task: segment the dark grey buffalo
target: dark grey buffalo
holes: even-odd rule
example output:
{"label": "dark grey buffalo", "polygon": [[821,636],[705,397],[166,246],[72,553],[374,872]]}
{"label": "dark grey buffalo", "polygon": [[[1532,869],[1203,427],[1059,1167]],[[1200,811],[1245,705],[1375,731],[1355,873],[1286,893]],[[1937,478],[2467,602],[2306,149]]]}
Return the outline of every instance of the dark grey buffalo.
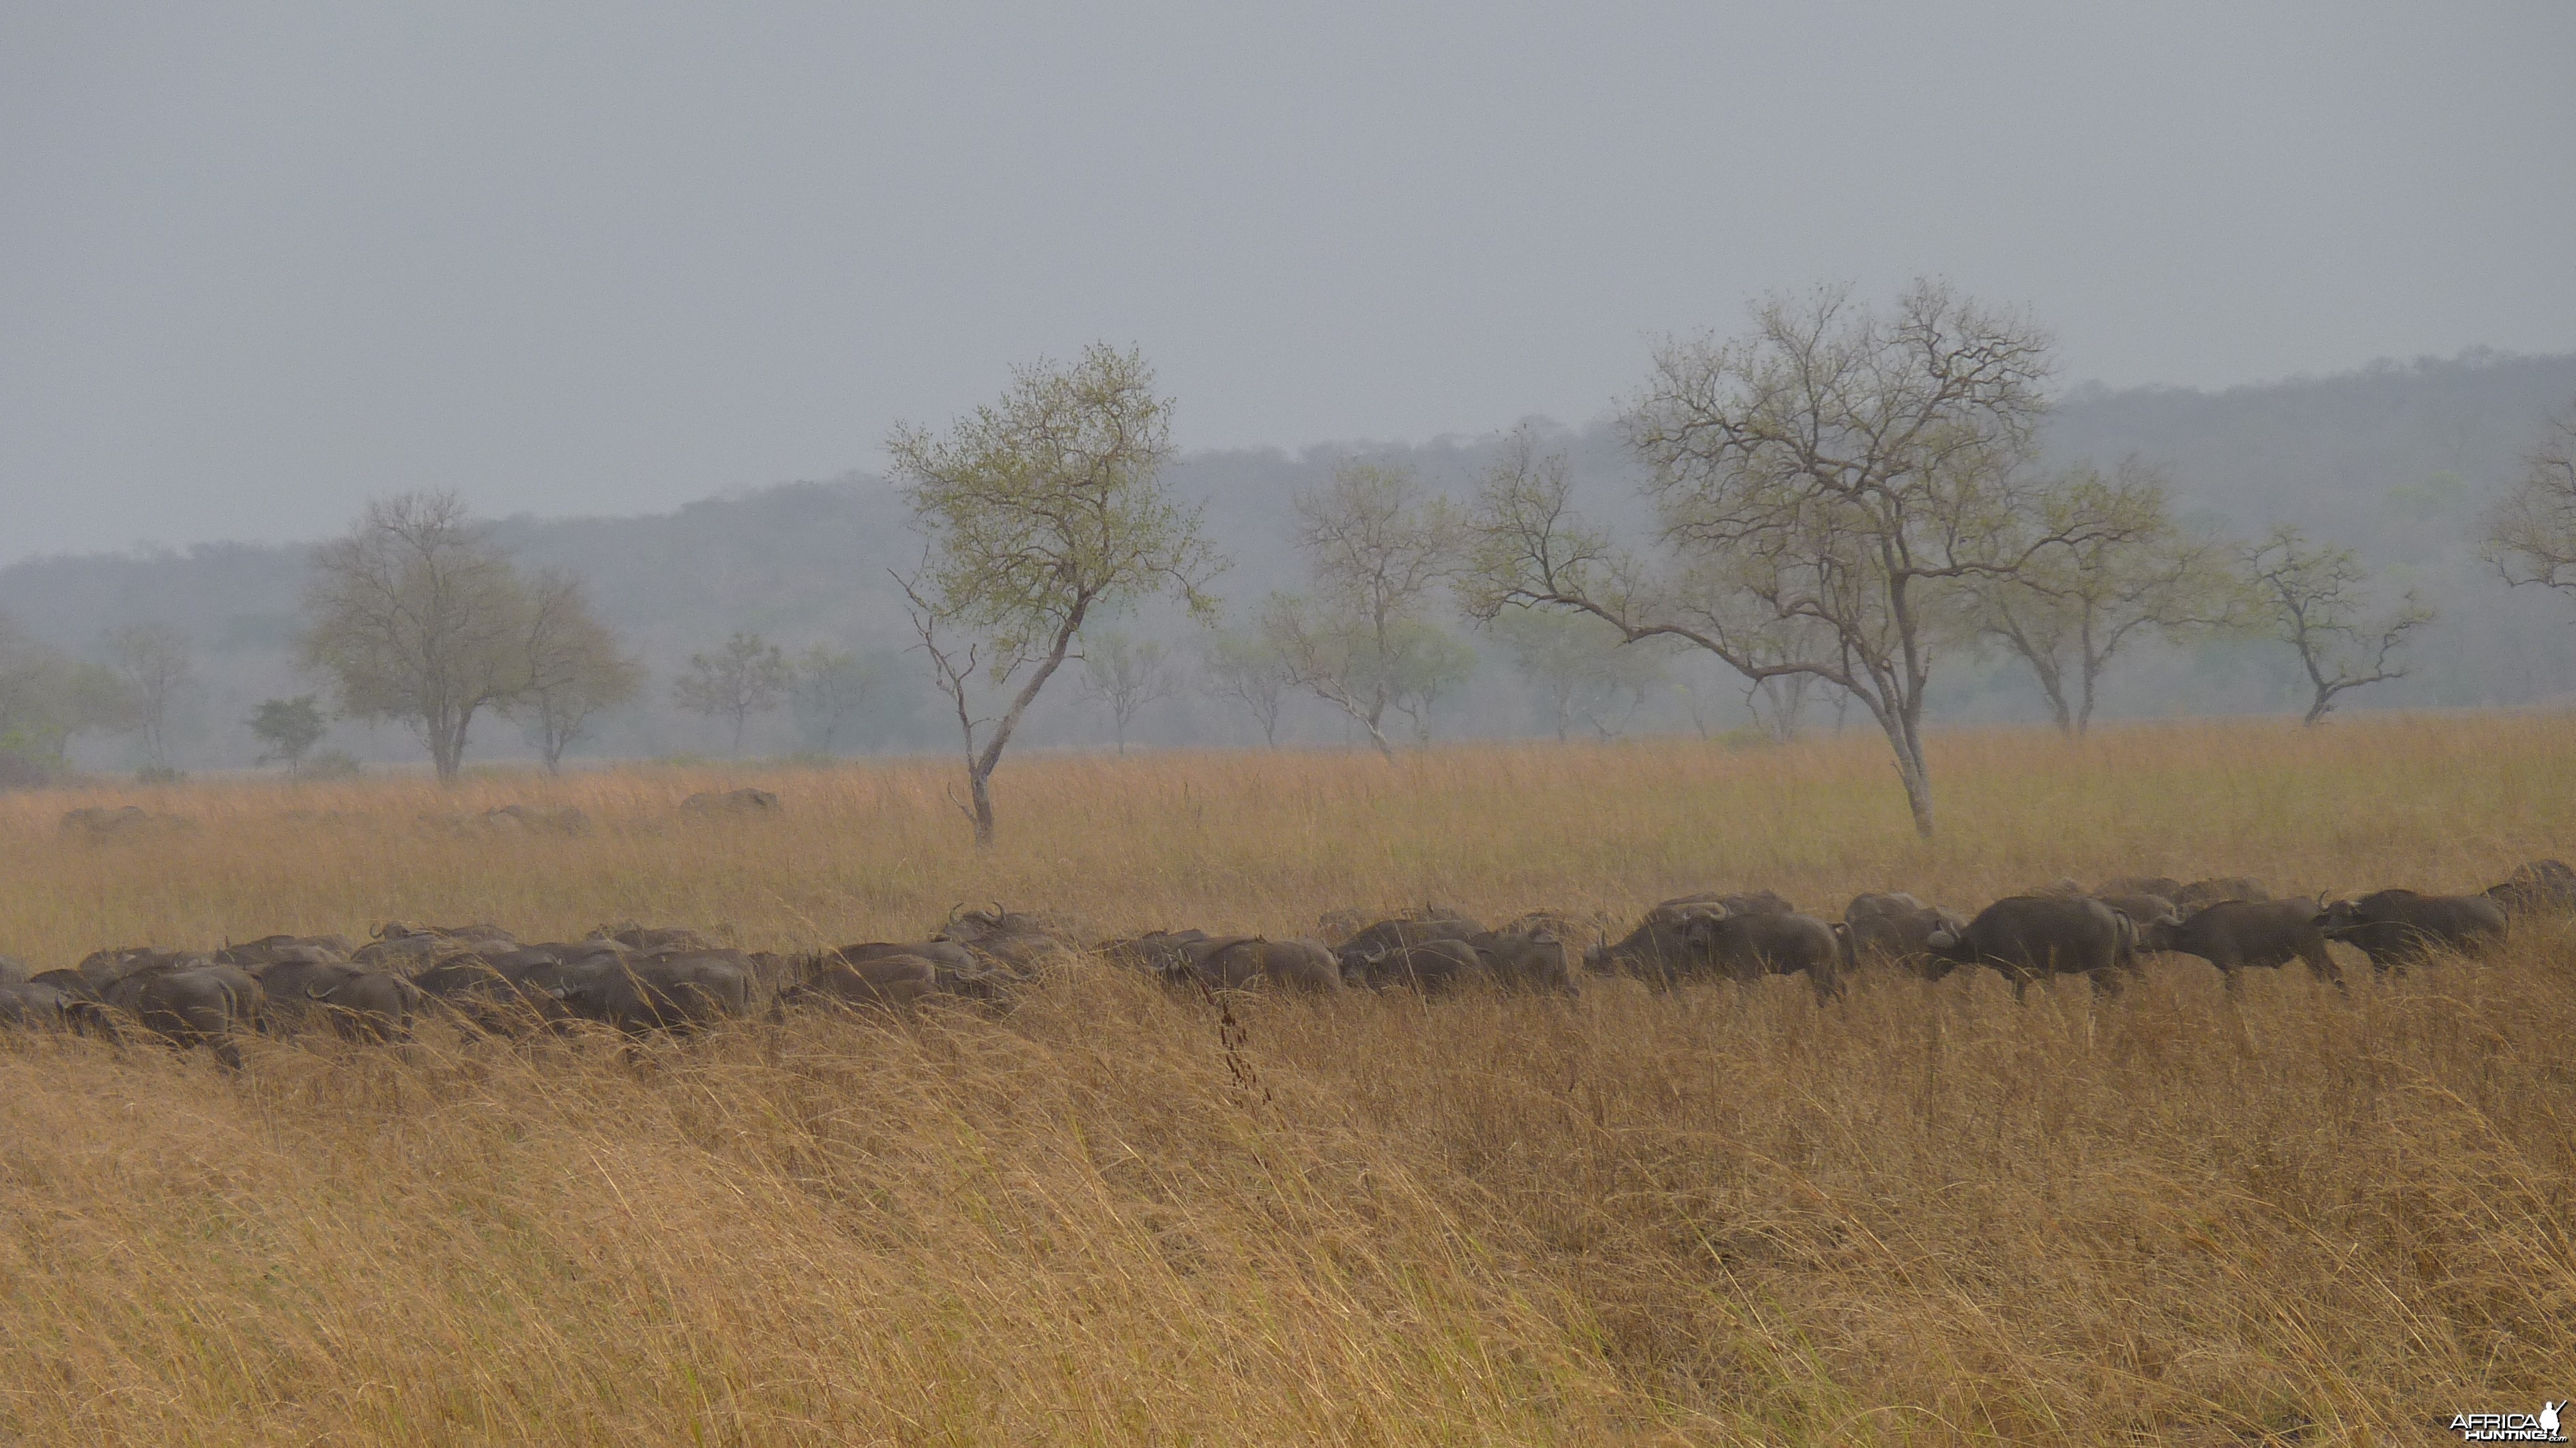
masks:
{"label": "dark grey buffalo", "polygon": [[1555,929],[1524,917],[1519,928],[1477,933],[1464,942],[1476,951],[1485,969],[1506,989],[1574,995],[1578,989],[1564,944]]}
{"label": "dark grey buffalo", "polygon": [[859,1007],[900,1008],[943,993],[939,983],[939,965],[921,956],[906,954],[876,955],[854,963],[834,955],[825,956],[802,980],[780,992],[779,1005],[811,1003]]}
{"label": "dark grey buffalo", "polygon": [[1486,975],[1485,962],[1473,946],[1464,939],[1438,938],[1411,944],[1381,945],[1355,951],[1347,944],[1339,957],[1344,984],[1379,989],[1407,987],[1427,995],[1440,993]]}
{"label": "dark grey buffalo", "polygon": [[319,1019],[347,1038],[383,1042],[408,1040],[425,998],[423,990],[410,979],[387,970],[305,957],[319,953],[290,947],[294,955],[251,972],[263,990],[266,1024],[288,1027]]}
{"label": "dark grey buffalo", "polygon": [[1821,998],[1839,993],[1844,944],[1831,925],[1810,916],[1777,907],[1788,903],[1766,891],[1751,895],[1697,895],[1661,902],[1626,940],[1587,953],[1586,966],[1636,975],[1664,988],[1691,978],[1720,977],[1746,983],[1768,974],[1805,974]]}
{"label": "dark grey buffalo", "polygon": [[2105,881],[2090,892],[2097,899],[2126,895],[2150,895],[2172,901],[2185,889],[2183,883],[2172,877],[2131,875],[2118,877]]}
{"label": "dark grey buffalo", "polygon": [[0,1024],[50,1029],[88,1029],[105,1025],[101,1006],[75,972],[60,972],[72,976],[69,985],[53,980],[25,976],[22,969],[16,979],[0,977]]}
{"label": "dark grey buffalo", "polygon": [[2205,958],[2222,973],[2230,990],[2236,987],[2240,970],[2251,968],[2280,968],[2294,959],[2304,961],[2312,975],[2344,988],[2341,972],[2328,949],[2326,936],[2316,923],[2318,913],[2312,901],[2297,899],[2280,901],[2221,901],[2198,910],[2163,934],[2153,948]]}
{"label": "dark grey buffalo", "polygon": [[2576,870],[2556,859],[2529,862],[2516,868],[2506,880],[2484,892],[2510,917],[2576,913]]}
{"label": "dark grey buffalo", "polygon": [[1948,965],[1990,965],[2011,980],[2017,999],[2023,995],[2030,981],[2062,974],[2084,974],[2100,987],[2117,988],[2113,970],[2135,972],[2136,931],[2125,915],[2090,897],[2023,895],[1995,901],[1960,931],[1938,930],[1926,942],[1935,959]]}
{"label": "dark grey buffalo", "polygon": [[1820,1000],[1841,993],[1839,969],[1844,952],[1842,939],[1827,922],[1804,914],[1763,912],[1697,920],[1688,928],[1705,939],[1709,956],[1720,972],[1740,983],[1750,983],[1767,975],[1804,974]]}
{"label": "dark grey buffalo", "polygon": [[1731,914],[1789,913],[1788,903],[1769,891],[1729,894],[1706,892],[1665,900],[1650,909],[1635,930],[1618,942],[1601,944],[1584,952],[1586,970],[1635,976],[1660,985],[1713,972],[1716,967],[1705,932],[1694,928],[1698,923],[1724,918]]}
{"label": "dark grey buffalo", "polygon": [[620,965],[628,952],[612,944],[602,949],[549,945],[523,947],[489,956],[469,951],[448,956],[411,977],[428,1001],[448,1010],[463,1025],[485,1034],[516,1035],[535,1029],[560,1027],[573,1016],[563,1002],[574,979]]}
{"label": "dark grey buffalo", "polygon": [[1887,964],[1919,974],[1927,973],[1934,962],[1926,941],[1936,931],[1959,932],[1969,922],[1957,913],[1927,905],[1908,892],[1862,893],[1847,905],[1843,917],[1850,964]]}
{"label": "dark grey buffalo", "polygon": [[1397,950],[1439,940],[1465,941],[1481,931],[1477,921],[1453,914],[1445,913],[1427,918],[1383,919],[1352,933],[1335,951],[1347,979],[1352,973],[1352,962]]}
{"label": "dark grey buffalo", "polygon": [[2502,941],[2508,924],[2504,908],[2485,895],[2426,895],[2407,889],[2386,889],[2355,900],[2337,900],[2312,916],[2324,936],[2361,948],[2377,970],[2399,969],[2426,960],[2437,950],[2473,956]]}
{"label": "dark grey buffalo", "polygon": [[844,946],[832,954],[855,966],[871,960],[904,956],[929,961],[936,969],[937,988],[943,993],[976,1000],[996,1000],[1025,978],[1022,971],[956,941],[935,939],[911,942],[869,942]]}
{"label": "dark grey buffalo", "polygon": [[101,993],[107,1005],[135,1019],[145,1030],[182,1049],[205,1043],[224,1066],[238,1070],[243,1062],[235,1036],[258,1028],[262,992],[257,982],[237,967],[207,962],[143,968],[118,977]]}
{"label": "dark grey buffalo", "polygon": [[1194,979],[1214,989],[1237,989],[1260,984],[1309,994],[1342,990],[1343,975],[1334,954],[1316,940],[1270,940],[1257,936],[1209,938],[1183,946],[1183,967],[1166,978]]}
{"label": "dark grey buffalo", "polygon": [[2173,929],[2182,923],[2183,913],[2169,897],[2144,893],[2097,893],[2092,897],[2126,916],[2136,933],[2138,946],[2150,950],[2162,950],[2170,948],[2162,943]]}
{"label": "dark grey buffalo", "polygon": [[1211,939],[1205,932],[1193,928],[1179,931],[1153,931],[1137,936],[1103,941],[1093,947],[1093,952],[1116,964],[1139,970],[1158,977],[1170,977],[1188,964],[1188,946]]}
{"label": "dark grey buffalo", "polygon": [[565,988],[563,1003],[576,1015],[636,1036],[655,1030],[692,1031],[748,1014],[753,971],[737,952],[713,951],[642,955],[580,972]]}

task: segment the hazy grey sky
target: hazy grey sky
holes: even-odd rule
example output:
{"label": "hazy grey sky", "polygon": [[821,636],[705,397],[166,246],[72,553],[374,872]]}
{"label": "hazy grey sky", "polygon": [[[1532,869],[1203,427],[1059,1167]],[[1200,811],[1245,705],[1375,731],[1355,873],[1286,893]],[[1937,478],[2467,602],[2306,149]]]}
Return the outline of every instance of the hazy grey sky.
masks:
{"label": "hazy grey sky", "polygon": [[1653,335],[1738,325],[1753,293],[1840,278],[1883,296],[1921,272],[2032,310],[2059,334],[2068,378],[2217,385],[2481,345],[2532,352],[2576,347],[2576,4],[1738,5],[466,5],[129,6],[13,0],[0,8],[0,555],[333,532],[370,493],[453,484],[488,511],[623,512],[875,462],[890,422],[938,422],[1000,390],[1012,364],[1108,338],[1154,358],[1191,447],[1479,433],[1532,413],[1583,422],[1638,381]]}

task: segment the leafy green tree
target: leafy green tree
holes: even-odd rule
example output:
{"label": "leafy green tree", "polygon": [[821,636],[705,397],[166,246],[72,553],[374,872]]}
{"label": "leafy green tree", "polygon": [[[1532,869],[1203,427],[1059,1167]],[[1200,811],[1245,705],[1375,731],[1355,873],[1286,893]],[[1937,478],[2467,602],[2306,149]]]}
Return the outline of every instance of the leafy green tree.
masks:
{"label": "leafy green tree", "polygon": [[260,764],[279,761],[289,764],[291,777],[299,776],[303,759],[328,727],[315,695],[307,694],[291,699],[270,698],[259,704],[248,722],[252,734],[268,747],[257,759]]}
{"label": "leafy green tree", "polygon": [[2411,632],[2433,620],[2435,614],[2410,590],[2394,608],[2373,617],[2367,571],[2352,551],[2313,544],[2296,528],[2283,525],[2246,553],[2245,564],[2275,635],[2297,653],[2313,696],[2302,722],[2309,727],[2321,722],[2344,693],[2373,684],[2403,678],[2410,670],[2401,660]]}
{"label": "leafy green tree", "polygon": [[349,534],[317,548],[304,604],[307,626],[299,641],[304,662],[332,677],[342,713],[352,717],[401,721],[427,744],[439,780],[451,783],[459,774],[473,718],[486,708],[511,706],[530,689],[529,590],[504,552],[470,518],[461,497],[452,492],[406,494],[372,502]]}
{"label": "leafy green tree", "polygon": [[1427,620],[1438,588],[1454,575],[1460,561],[1461,519],[1447,500],[1426,493],[1408,470],[1350,461],[1337,468],[1329,484],[1295,497],[1296,545],[1308,564],[1311,596],[1272,595],[1257,619],[1260,636],[1281,661],[1290,681],[1340,709],[1363,728],[1383,755],[1393,756],[1385,725],[1389,710],[1413,714],[1419,735],[1427,731],[1427,701],[1457,682],[1451,675],[1463,648]]}
{"label": "leafy green tree", "polygon": [[749,717],[776,708],[790,689],[794,677],[781,648],[753,632],[737,630],[718,653],[690,655],[686,669],[674,682],[674,701],[685,710],[709,718],[730,721],[730,754],[739,757],[742,735]]}
{"label": "leafy green tree", "polygon": [[[1004,397],[955,422],[944,437],[908,425],[897,429],[887,445],[925,545],[925,559],[904,586],[916,633],[958,721],[964,746],[969,799],[961,803],[980,846],[993,843],[995,829],[989,780],[1030,705],[1069,657],[1086,622],[1154,594],[1172,593],[1203,618],[1214,610],[1203,587],[1224,564],[1202,533],[1199,511],[1179,504],[1161,475],[1170,455],[1170,401],[1155,394],[1153,374],[1140,353],[1094,344],[1071,366],[1038,364],[1019,370]],[[997,718],[981,714],[977,697],[988,690],[1002,699]]]}
{"label": "leafy green tree", "polygon": [[1750,681],[1802,673],[1845,692],[1871,714],[1887,738],[1918,834],[1934,833],[1934,795],[1923,735],[1925,705],[1942,654],[1970,636],[1960,619],[1963,583],[2013,575],[2045,549],[2083,543],[2094,524],[2080,519],[2063,533],[2043,521],[2031,463],[2050,362],[2048,337],[2020,317],[1982,307],[1935,283],[1918,283],[1884,314],[1856,304],[1840,289],[1758,304],[1748,335],[1667,344],[1624,423],[1655,511],[1654,553],[1632,555],[1574,509],[1569,466],[1518,434],[1484,482],[1473,513],[1474,562],[1466,592],[1471,613],[1487,618],[1515,604],[1589,612],[1633,640],[1667,636],[1712,654]]}

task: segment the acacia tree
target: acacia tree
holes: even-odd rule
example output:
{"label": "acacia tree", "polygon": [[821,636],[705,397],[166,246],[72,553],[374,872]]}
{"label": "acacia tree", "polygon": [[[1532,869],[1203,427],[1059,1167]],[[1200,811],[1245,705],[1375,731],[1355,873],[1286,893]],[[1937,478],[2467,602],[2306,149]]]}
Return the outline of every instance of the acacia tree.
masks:
{"label": "acacia tree", "polygon": [[1382,755],[1393,756],[1383,723],[1390,708],[1414,715],[1418,734],[1426,732],[1429,700],[1455,685],[1460,647],[1426,619],[1435,590],[1456,574],[1464,535],[1461,519],[1446,499],[1426,495],[1409,470],[1348,461],[1337,468],[1329,484],[1295,497],[1295,544],[1306,555],[1315,598],[1273,594],[1257,620],[1261,637],[1279,656],[1291,681],[1337,707],[1363,727]]}
{"label": "acacia tree", "polygon": [[349,534],[317,548],[304,604],[308,625],[299,642],[304,662],[332,677],[344,715],[399,720],[423,738],[440,781],[453,781],[459,773],[471,723],[479,710],[516,701],[529,687],[528,590],[503,551],[471,520],[460,496],[444,492],[410,493],[372,502]]}
{"label": "acacia tree", "polygon": [[758,633],[736,630],[716,654],[691,654],[685,671],[674,680],[674,699],[682,709],[712,719],[730,720],[730,754],[738,757],[748,717],[777,707],[792,683],[792,675],[781,648],[763,639]]}
{"label": "acacia tree", "polygon": [[1178,684],[1171,671],[1168,646],[1156,641],[1137,641],[1120,632],[1111,632],[1095,642],[1087,641],[1083,647],[1084,694],[1110,706],[1117,752],[1123,757],[1128,728],[1145,704],[1171,697]]}
{"label": "acacia tree", "polygon": [[300,775],[301,760],[325,733],[327,725],[315,695],[307,694],[291,699],[272,698],[262,702],[247,722],[252,734],[268,747],[255,762],[283,761],[289,764],[291,778]]}
{"label": "acacia tree", "polygon": [[157,623],[134,623],[110,631],[106,641],[108,655],[132,702],[136,729],[141,733],[149,767],[160,770],[168,769],[168,735],[171,712],[176,703],[194,684],[191,649],[187,636],[169,625]]}
{"label": "acacia tree", "polygon": [[2312,545],[2297,528],[2283,525],[2246,553],[2245,566],[2276,635],[2295,650],[2313,691],[2302,725],[2314,726],[2332,710],[2339,695],[2361,687],[2405,677],[2410,670],[2399,661],[2410,634],[2435,616],[2410,590],[2395,609],[2374,618],[2364,618],[2369,611],[2368,573],[2350,550]]}
{"label": "acacia tree", "polygon": [[2486,557],[2510,586],[2537,585],[2576,594],[2576,401],[2547,418],[2542,441],[2527,457],[2523,477],[2490,514]]}
{"label": "acacia tree", "polygon": [[1215,635],[1202,649],[1201,688],[1208,695],[1237,705],[1252,715],[1263,734],[1266,746],[1276,748],[1278,727],[1291,689],[1295,686],[1284,658],[1273,644],[1257,634],[1226,634]]}
{"label": "acacia tree", "polygon": [[1749,680],[1807,674],[1842,691],[1869,711],[1887,737],[1918,833],[1933,834],[1934,799],[1922,732],[1926,697],[1942,648],[1967,633],[1959,617],[1964,582],[2011,576],[2047,547],[2082,544],[2099,524],[2041,520],[2029,464],[2049,366],[2049,341],[2034,325],[1921,282],[1883,316],[1828,288],[1802,303],[1775,297],[1756,306],[1747,336],[1666,344],[1625,420],[1630,445],[1647,470],[1660,562],[1630,556],[1575,513],[1565,460],[1541,457],[1525,432],[1511,441],[1478,494],[1470,610],[1488,618],[1511,606],[1575,609],[1606,620],[1630,640],[1670,636],[1711,653]]}
{"label": "acacia tree", "polygon": [[622,652],[614,635],[591,611],[582,582],[572,575],[549,571],[539,573],[530,585],[524,630],[529,670],[524,693],[502,707],[529,727],[548,773],[560,773],[560,760],[567,747],[584,736],[600,714],[632,700],[640,691],[645,673],[641,664]]}
{"label": "acacia tree", "polygon": [[1973,618],[1983,635],[2003,645],[2030,667],[2061,732],[2077,738],[2086,733],[2096,708],[2099,680],[2122,647],[2150,633],[2181,636],[2243,626],[2249,606],[2234,566],[2238,549],[2218,538],[2185,529],[2173,519],[2162,478],[2132,462],[2108,479],[2091,467],[2077,467],[2052,483],[2039,500],[2042,534],[2053,539],[2011,573],[1983,578],[1971,585]]}
{"label": "acacia tree", "polygon": [[[1155,395],[1153,373],[1140,353],[1094,344],[1069,367],[1040,363],[1018,370],[1004,397],[955,422],[944,438],[909,425],[896,429],[887,446],[926,549],[922,563],[903,586],[916,632],[962,730],[969,799],[961,804],[982,846],[995,839],[990,778],[1029,707],[1066,660],[1091,616],[1167,591],[1203,618],[1214,609],[1203,588],[1223,564],[1201,532],[1200,511],[1177,503],[1160,475],[1171,454],[1169,400]],[[976,697],[987,690],[1003,698],[999,717],[985,717]]]}

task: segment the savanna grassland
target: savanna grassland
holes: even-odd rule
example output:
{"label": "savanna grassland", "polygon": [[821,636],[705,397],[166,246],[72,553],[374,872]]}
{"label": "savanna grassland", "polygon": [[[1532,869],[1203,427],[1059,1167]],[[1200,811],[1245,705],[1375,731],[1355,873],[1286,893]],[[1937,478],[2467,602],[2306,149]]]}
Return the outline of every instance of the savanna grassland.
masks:
{"label": "savanna grassland", "polygon": [[[1794,981],[1657,994],[1597,979],[1578,998],[1241,999],[1233,1051],[1209,1003],[1070,957],[1012,1004],[893,1017],[802,1012],[681,1043],[469,1043],[436,1026],[402,1049],[307,1038],[253,1043],[237,1078],[195,1053],[17,1034],[0,1048],[0,1440],[67,1443],[2430,1442],[2453,1411],[2534,1410],[2576,1379],[2576,930],[2525,928],[2503,954],[2332,990],[2297,972],[2256,972],[2234,996],[2199,962],[2163,960],[2117,997],[2066,982],[2017,1007],[1998,977],[1870,978],[1825,1006]],[[534,940],[626,920],[693,926],[757,950],[918,936],[960,903],[1005,902],[1105,935],[1163,926],[1305,934],[1324,908],[1447,904],[1495,918],[1551,906],[1617,931],[1654,900],[1692,889],[1765,885],[1824,915],[1860,889],[1900,888],[1961,908],[2058,876],[2255,874],[2279,891],[2482,888],[2528,857],[2576,854],[2576,728],[2563,718],[2467,716],[2123,727],[2079,746],[2025,731],[1957,733],[1935,746],[1942,836],[1919,843],[1874,738],[1738,751],[1695,742],[1447,747],[1399,758],[1304,752],[1025,757],[997,775],[1001,844],[976,854],[940,763],[523,776],[59,790],[0,797],[0,948],[44,970],[108,944],[214,945],[276,931],[365,933],[383,919],[495,920]],[[102,839],[57,827],[74,806],[134,804],[188,821]],[[784,797],[775,818],[693,819],[680,798],[745,783]],[[473,823],[506,802],[583,811],[578,836]]]}

